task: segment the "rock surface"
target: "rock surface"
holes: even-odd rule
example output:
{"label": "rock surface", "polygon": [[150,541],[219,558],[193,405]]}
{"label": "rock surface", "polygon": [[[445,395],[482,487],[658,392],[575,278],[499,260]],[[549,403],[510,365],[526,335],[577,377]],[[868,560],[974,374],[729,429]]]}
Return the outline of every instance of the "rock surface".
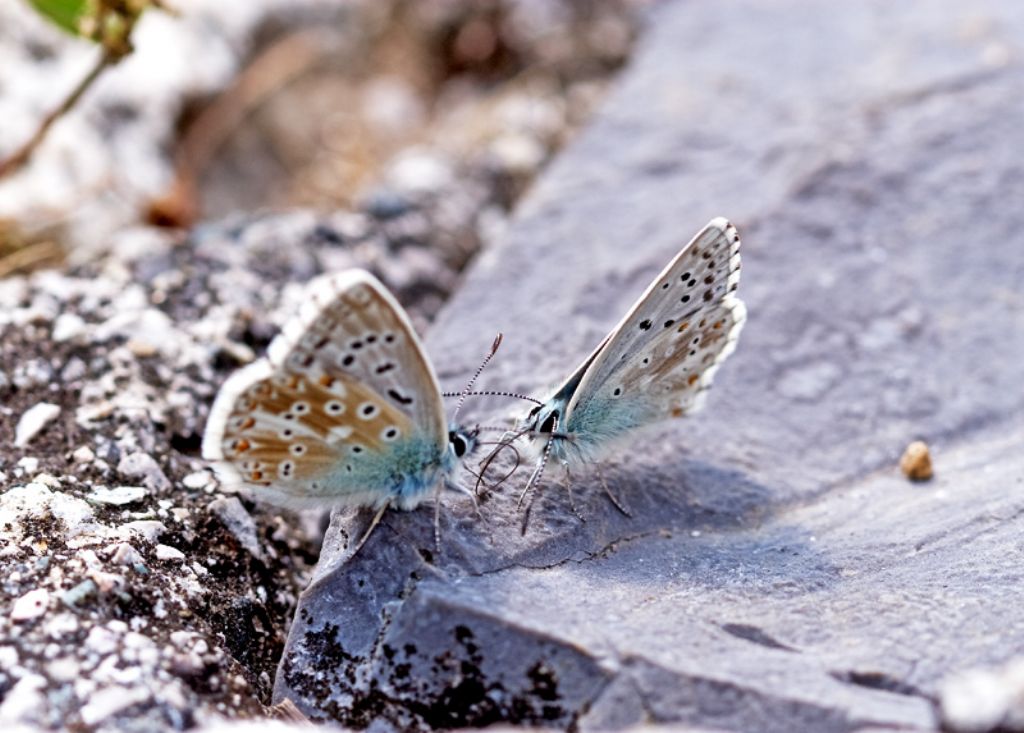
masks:
{"label": "rock surface", "polygon": [[[377,730],[485,725],[501,721],[591,731],[664,721],[727,730],[931,730],[939,725],[934,703],[944,678],[962,669],[999,665],[1024,645],[1019,537],[1024,529],[1024,425],[1018,364],[1024,359],[1024,213],[1011,203],[1024,196],[1020,159],[1006,153],[1024,145],[1020,51],[1024,12],[1004,3],[933,3],[927,15],[882,1],[830,6],[806,0],[739,2],[662,5],[644,45],[600,117],[535,186],[503,241],[482,256],[427,341],[449,388],[461,386],[498,330],[506,342],[483,384],[540,393],[589,352],[676,249],[713,215],[732,217],[744,239],[743,296],[751,315],[737,352],[719,374],[705,414],[640,434],[612,453],[603,471],[634,516],[624,517],[607,501],[593,472],[572,476],[578,520],[554,471],[522,537],[514,499],[528,471],[486,496],[479,517],[463,498],[444,501],[442,555],[433,552],[430,509],[389,514],[358,556],[346,563],[346,537],[357,536],[365,516],[335,515],[313,583],[303,595],[278,674],[274,696],[293,699],[308,715]],[[914,485],[898,473],[901,448],[919,437],[932,446],[936,478]],[[477,403],[475,416],[496,425],[509,409]]]}

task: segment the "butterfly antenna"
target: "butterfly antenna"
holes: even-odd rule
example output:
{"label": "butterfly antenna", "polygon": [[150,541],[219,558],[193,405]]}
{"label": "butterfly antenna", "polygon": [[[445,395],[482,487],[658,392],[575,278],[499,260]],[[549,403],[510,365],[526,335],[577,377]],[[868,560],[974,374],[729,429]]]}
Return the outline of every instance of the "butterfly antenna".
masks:
{"label": "butterfly antenna", "polygon": [[493,342],[490,350],[481,363],[472,377],[459,395],[459,399],[452,415],[451,421],[454,422],[466,399],[472,392],[475,383],[494,355],[502,342],[503,335],[499,332]]}
{"label": "butterfly antenna", "polygon": [[509,397],[531,402],[537,405],[543,405],[543,402],[530,396],[514,392],[491,390],[483,390],[481,391],[445,392],[441,394],[444,397],[493,396]]}

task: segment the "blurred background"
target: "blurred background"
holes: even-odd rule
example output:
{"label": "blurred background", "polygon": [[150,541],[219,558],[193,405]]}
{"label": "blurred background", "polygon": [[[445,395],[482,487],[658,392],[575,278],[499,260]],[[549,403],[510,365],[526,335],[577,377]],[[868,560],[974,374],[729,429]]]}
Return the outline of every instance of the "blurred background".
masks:
{"label": "blurred background", "polygon": [[443,222],[448,236],[433,244],[448,268],[461,269],[489,228],[498,227],[536,174],[586,120],[629,53],[644,4],[639,0],[599,0],[595,2],[491,0],[252,2],[237,7],[193,0],[171,4],[70,0],[6,0],[0,7],[0,162],[0,244],[0,276],[67,259],[84,262],[109,243],[110,234],[129,225],[181,229],[236,213],[306,208],[322,212],[360,210],[385,219],[415,209]]}

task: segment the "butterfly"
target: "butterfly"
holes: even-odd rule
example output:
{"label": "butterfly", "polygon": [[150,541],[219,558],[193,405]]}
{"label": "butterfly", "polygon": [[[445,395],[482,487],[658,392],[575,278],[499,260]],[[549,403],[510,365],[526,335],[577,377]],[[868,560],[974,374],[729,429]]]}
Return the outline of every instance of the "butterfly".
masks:
{"label": "butterfly", "polygon": [[[453,480],[457,467],[476,447],[478,432],[446,422],[437,377],[405,312],[384,286],[367,271],[351,270],[312,281],[305,304],[270,345],[267,356],[234,373],[224,384],[211,408],[201,450],[226,485],[248,487],[257,499],[292,508],[350,505],[376,508],[376,515],[352,553],[357,552],[389,506],[410,510],[445,486],[462,490]],[[435,538],[438,519],[435,507]]]}
{"label": "butterfly", "polygon": [[747,314],[744,303],[734,294],[739,284],[740,242],[736,229],[725,218],[715,218],[694,237],[657,276],[623,318],[584,361],[550,395],[519,421],[514,434],[526,437],[540,460],[522,493],[524,497],[542,473],[550,455],[569,468],[596,461],[608,446],[633,431],[666,418],[686,416],[700,409],[717,370],[734,350]]}

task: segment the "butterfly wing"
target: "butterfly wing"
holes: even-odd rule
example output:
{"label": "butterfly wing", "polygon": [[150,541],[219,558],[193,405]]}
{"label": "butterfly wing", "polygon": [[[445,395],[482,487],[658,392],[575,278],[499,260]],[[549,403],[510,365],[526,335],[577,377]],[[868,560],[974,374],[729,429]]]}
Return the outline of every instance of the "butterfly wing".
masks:
{"label": "butterfly wing", "polygon": [[437,378],[405,313],[376,277],[356,269],[311,282],[309,300],[271,344],[267,357],[239,371],[224,384],[212,409],[203,442],[203,457],[215,461],[219,474],[226,483],[250,487],[261,499],[290,506],[348,504],[379,505],[390,499],[401,506],[412,507],[449,467],[447,432]]}
{"label": "butterfly wing", "polygon": [[745,304],[734,295],[739,283],[740,241],[735,228],[724,218],[715,218],[689,242],[652,283],[589,360],[567,406],[564,421],[567,430],[583,442],[602,442],[630,429],[663,418],[688,414],[698,410],[720,364],[733,352],[746,316]]}

